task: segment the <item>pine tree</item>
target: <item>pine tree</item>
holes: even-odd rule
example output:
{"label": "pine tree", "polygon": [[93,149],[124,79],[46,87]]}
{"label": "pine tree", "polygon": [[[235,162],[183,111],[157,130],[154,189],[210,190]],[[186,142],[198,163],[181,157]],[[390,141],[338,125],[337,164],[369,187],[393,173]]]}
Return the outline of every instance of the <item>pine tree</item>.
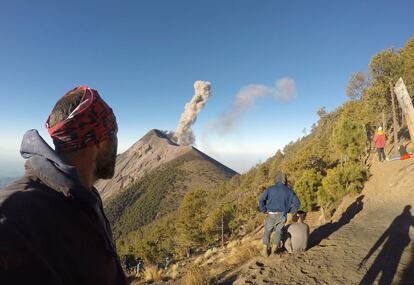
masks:
{"label": "pine tree", "polygon": [[305,211],[311,211],[317,204],[317,191],[321,184],[323,176],[319,173],[314,170],[306,170],[300,179],[295,183],[294,188],[296,194],[301,202],[301,209]]}
{"label": "pine tree", "polygon": [[412,38],[408,40],[404,47],[402,51],[403,67],[403,75],[402,77],[406,85],[408,90],[411,97],[414,97],[414,37],[412,37]]}
{"label": "pine tree", "polygon": [[341,162],[341,164],[350,160],[355,161],[359,159],[364,152],[366,143],[366,133],[363,126],[351,119],[343,117],[336,123],[331,138],[331,145],[335,151]]}
{"label": "pine tree", "polygon": [[213,243],[226,237],[230,235],[233,229],[232,224],[234,220],[235,214],[235,205],[230,203],[226,203],[217,208],[210,213],[204,222],[203,226],[203,230],[205,234],[206,239],[209,243]]}
{"label": "pine tree", "polygon": [[202,227],[206,215],[205,212],[205,203],[206,192],[199,190],[195,190],[186,193],[180,206],[178,214],[178,219],[176,225],[178,245],[188,250],[198,247],[202,245],[204,241],[204,237]]}

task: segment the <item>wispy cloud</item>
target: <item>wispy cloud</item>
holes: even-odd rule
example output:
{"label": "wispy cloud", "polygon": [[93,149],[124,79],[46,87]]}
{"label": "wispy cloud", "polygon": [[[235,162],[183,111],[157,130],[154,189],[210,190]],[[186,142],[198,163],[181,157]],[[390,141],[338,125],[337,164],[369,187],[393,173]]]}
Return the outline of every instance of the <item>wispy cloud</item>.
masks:
{"label": "wispy cloud", "polygon": [[225,112],[218,118],[214,121],[214,129],[218,132],[222,134],[232,130],[242,115],[249,109],[254,106],[258,99],[264,97],[270,97],[278,101],[293,101],[297,96],[296,88],[294,80],[290,78],[283,78],[276,81],[274,86],[269,86],[258,84],[254,84],[242,87],[235,97],[231,106],[230,109]]}

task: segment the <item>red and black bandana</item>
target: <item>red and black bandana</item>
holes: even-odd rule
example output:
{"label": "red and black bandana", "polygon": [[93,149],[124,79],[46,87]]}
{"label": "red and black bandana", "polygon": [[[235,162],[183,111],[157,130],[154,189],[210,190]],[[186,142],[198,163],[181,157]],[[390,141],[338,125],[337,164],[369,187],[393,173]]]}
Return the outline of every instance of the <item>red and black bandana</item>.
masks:
{"label": "red and black bandana", "polygon": [[80,103],[68,117],[51,128],[49,124],[50,115],[46,123],[46,127],[54,142],[56,150],[60,152],[69,152],[76,151],[80,149],[88,147],[103,141],[116,134],[118,129],[117,128],[116,118],[112,110],[99,95],[97,91],[85,86],[81,86],[75,88],[67,93],[66,94],[79,90],[83,91],[83,96]]}

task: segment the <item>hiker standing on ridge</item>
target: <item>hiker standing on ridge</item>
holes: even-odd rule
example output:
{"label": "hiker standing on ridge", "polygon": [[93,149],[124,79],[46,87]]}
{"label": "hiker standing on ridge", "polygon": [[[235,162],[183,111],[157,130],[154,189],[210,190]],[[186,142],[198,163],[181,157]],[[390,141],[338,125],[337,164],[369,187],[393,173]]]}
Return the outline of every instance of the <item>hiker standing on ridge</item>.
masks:
{"label": "hiker standing on ridge", "polygon": [[376,132],[374,136],[374,143],[378,154],[378,158],[380,162],[384,161],[386,158],[384,150],[385,144],[386,139],[385,134],[381,126],[380,126]]}
{"label": "hiker standing on ridge", "polygon": [[266,189],[259,198],[259,211],[267,214],[264,226],[263,244],[265,245],[263,253],[266,257],[270,254],[271,250],[270,237],[273,230],[274,232],[272,242],[275,246],[274,254],[281,250],[280,243],[282,239],[282,231],[287,218],[287,213],[291,213],[295,214],[300,207],[300,202],[293,190],[287,186],[287,176],[281,172],[276,175],[276,184]]}
{"label": "hiker standing on ridge", "polygon": [[26,160],[24,176],[0,192],[0,284],[32,284],[91,285],[95,284],[120,285],[127,284],[114,244],[110,227],[103,211],[101,199],[93,185],[99,179],[113,178],[117,151],[117,122],[111,108],[103,101],[96,90],[83,86],[69,91],[55,105],[47,121],[46,126],[55,146],[55,151],[42,139],[36,130],[29,130],[23,137],[20,153]]}

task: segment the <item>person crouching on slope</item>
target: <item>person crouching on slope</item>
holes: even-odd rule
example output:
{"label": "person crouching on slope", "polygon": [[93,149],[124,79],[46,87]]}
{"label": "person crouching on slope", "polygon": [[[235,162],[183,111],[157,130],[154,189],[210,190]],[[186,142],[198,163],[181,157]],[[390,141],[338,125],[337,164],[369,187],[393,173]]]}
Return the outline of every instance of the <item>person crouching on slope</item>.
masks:
{"label": "person crouching on slope", "polygon": [[378,154],[378,158],[380,162],[384,161],[386,158],[384,150],[385,144],[386,139],[385,134],[381,126],[380,126],[376,132],[374,136],[374,143]]}
{"label": "person crouching on slope", "polygon": [[286,250],[290,253],[296,253],[305,251],[307,249],[308,245],[309,236],[310,232],[309,227],[304,221],[306,214],[304,211],[298,211],[296,215],[293,218],[293,223],[289,225],[287,229],[288,237],[285,242],[285,246]]}
{"label": "person crouching on slope", "polygon": [[47,121],[46,126],[55,146],[55,151],[42,139],[36,130],[30,130],[24,135],[20,152],[26,160],[24,177],[0,192],[0,284],[19,284],[100,285],[120,285],[127,284],[119,259],[116,252],[109,223],[104,214],[101,199],[93,185],[100,178],[104,179],[113,178],[117,151],[117,122],[111,108],[105,103],[96,90],[83,86],[69,91],[55,105]]}
{"label": "person crouching on slope", "polygon": [[264,234],[263,238],[264,250],[263,254],[266,256],[270,255],[271,249],[270,238],[273,230],[274,232],[272,242],[275,247],[274,253],[277,254],[280,248],[280,243],[282,239],[282,231],[287,218],[287,213],[297,214],[296,213],[300,207],[300,202],[296,195],[291,188],[287,186],[287,176],[281,172],[276,175],[276,184],[266,189],[259,198],[259,208],[260,212],[268,214],[267,215],[264,226]]}

